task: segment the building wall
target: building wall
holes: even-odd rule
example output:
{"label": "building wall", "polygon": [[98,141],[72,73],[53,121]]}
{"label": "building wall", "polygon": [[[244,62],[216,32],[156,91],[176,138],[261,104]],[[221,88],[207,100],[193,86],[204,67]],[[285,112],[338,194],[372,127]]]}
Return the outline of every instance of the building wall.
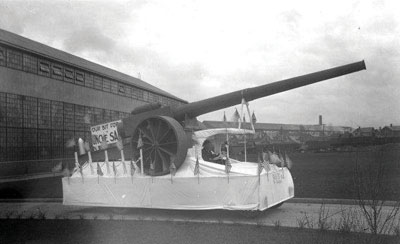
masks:
{"label": "building wall", "polygon": [[90,138],[89,126],[127,117],[132,109],[142,104],[157,102],[174,107],[180,105],[182,101],[140,88],[112,78],[106,75],[97,73],[66,63],[23,50],[5,44],[0,42],[0,162],[7,161],[66,158],[73,158],[73,149],[65,148],[66,141],[73,138],[82,138],[87,142]]}

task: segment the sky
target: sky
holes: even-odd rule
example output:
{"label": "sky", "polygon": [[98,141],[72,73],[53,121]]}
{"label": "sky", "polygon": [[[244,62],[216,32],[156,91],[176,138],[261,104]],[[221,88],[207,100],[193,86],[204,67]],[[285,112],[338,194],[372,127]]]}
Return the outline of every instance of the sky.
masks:
{"label": "sky", "polygon": [[[318,124],[318,114],[323,116],[324,124],[355,127],[400,125],[400,34],[400,3],[396,1],[356,1],[352,0],[334,1],[223,1],[200,0],[100,1],[2,1],[0,3],[0,28],[4,29],[135,77],[140,76],[143,80],[187,101],[192,102],[234,91],[256,86],[350,63],[365,60],[367,70],[263,98],[250,102],[250,110],[255,112],[258,122],[293,124]],[[225,111],[229,120],[236,106],[240,112],[239,105],[197,117],[201,120],[221,120]]]}

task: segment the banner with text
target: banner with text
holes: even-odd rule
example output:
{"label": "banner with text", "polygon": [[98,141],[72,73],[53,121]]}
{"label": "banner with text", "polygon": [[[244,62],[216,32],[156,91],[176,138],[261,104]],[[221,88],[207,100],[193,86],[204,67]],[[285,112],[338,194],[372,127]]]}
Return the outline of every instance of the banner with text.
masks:
{"label": "banner with text", "polygon": [[102,142],[106,141],[108,145],[116,143],[118,139],[118,136],[117,125],[122,121],[120,120],[116,121],[115,121],[103,124],[92,126],[91,129],[92,143],[94,151],[101,149],[100,147]]}

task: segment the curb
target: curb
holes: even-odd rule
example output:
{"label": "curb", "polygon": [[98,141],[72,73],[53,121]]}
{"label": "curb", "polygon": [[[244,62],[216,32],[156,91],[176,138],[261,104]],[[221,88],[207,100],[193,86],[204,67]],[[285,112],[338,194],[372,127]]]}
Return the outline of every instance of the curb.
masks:
{"label": "curb", "polygon": [[[349,205],[358,205],[358,200],[356,199],[337,199],[319,198],[292,198],[285,202],[292,203],[300,203],[319,204],[330,204]],[[397,205],[396,201],[385,201],[383,205],[384,206],[395,206]],[[368,199],[367,202],[366,204],[368,204]]]}

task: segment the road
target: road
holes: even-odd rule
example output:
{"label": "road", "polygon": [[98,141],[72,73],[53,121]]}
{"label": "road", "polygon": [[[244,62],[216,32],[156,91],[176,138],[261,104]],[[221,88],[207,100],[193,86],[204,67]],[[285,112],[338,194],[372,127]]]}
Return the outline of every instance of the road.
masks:
{"label": "road", "polygon": [[[155,221],[167,221],[191,223],[207,223],[230,224],[252,225],[263,226],[276,226],[314,228],[337,229],[345,223],[350,225],[352,231],[361,232],[368,232],[367,224],[358,206],[354,205],[327,204],[297,203],[285,203],[280,208],[274,209],[269,209],[254,217],[245,216],[243,211],[215,210],[194,210],[194,211],[151,209],[136,209],[95,207],[65,206],[57,202],[2,202],[0,205],[0,218],[4,219],[9,218],[16,219],[35,218],[58,219],[105,219],[128,220]],[[383,206],[383,216],[387,215],[392,207],[388,206]],[[322,223],[325,227],[321,227]]]}

